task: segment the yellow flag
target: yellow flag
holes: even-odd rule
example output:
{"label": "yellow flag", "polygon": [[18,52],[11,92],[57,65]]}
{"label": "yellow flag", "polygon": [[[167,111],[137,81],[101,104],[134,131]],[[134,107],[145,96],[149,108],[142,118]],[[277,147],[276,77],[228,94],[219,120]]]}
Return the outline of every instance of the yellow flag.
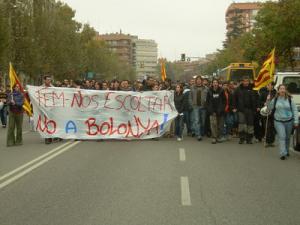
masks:
{"label": "yellow flag", "polygon": [[165,81],[167,78],[166,70],[165,66],[165,62],[164,64],[163,60],[161,60],[161,77],[162,81]]}
{"label": "yellow flag", "polygon": [[17,84],[19,85],[20,89],[24,96],[24,101],[23,108],[28,115],[28,116],[32,116],[32,110],[29,99],[28,95],[25,92],[22,86],[14,69],[12,65],[12,63],[10,63],[9,67],[9,71],[10,87],[11,91],[13,91],[13,87]]}
{"label": "yellow flag", "polygon": [[273,82],[275,70],[275,47],[268,56],[268,57],[263,64],[262,68],[259,73],[254,83],[255,87],[254,90],[258,90],[272,82]]}

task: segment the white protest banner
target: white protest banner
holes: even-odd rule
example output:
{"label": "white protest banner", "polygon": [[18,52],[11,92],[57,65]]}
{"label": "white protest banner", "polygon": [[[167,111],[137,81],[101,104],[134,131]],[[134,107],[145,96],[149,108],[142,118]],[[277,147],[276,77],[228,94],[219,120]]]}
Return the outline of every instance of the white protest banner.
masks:
{"label": "white protest banner", "polygon": [[43,138],[82,139],[146,139],[159,137],[164,134],[167,128],[173,120],[178,114],[174,105],[174,93],[170,91],[144,92],[136,92],[102,91],[64,88],[28,86],[29,95],[33,106],[34,116],[34,122],[36,129]]}

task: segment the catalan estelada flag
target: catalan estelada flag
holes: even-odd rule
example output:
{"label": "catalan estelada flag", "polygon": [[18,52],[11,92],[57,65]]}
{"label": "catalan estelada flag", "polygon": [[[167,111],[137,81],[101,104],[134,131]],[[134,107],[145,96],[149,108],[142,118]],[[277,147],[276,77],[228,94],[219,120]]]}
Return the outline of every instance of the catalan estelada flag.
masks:
{"label": "catalan estelada flag", "polygon": [[275,71],[275,47],[268,56],[263,65],[254,83],[255,87],[254,86],[254,90],[258,90],[272,82],[273,82],[274,75]]}
{"label": "catalan estelada flag", "polygon": [[164,61],[162,59],[161,61],[161,77],[162,81],[165,81],[167,78],[166,70]]}
{"label": "catalan estelada flag", "polygon": [[20,91],[23,93],[24,97],[24,101],[23,108],[28,115],[28,116],[32,116],[32,110],[29,99],[24,90],[22,86],[14,69],[12,65],[12,63],[10,63],[9,67],[9,71],[10,87],[12,92],[15,84],[18,84],[20,87]]}

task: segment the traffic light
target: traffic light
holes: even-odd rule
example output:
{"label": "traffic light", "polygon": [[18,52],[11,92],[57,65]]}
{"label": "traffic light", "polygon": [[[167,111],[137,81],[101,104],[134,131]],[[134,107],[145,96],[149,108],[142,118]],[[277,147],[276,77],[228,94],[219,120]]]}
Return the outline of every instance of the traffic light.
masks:
{"label": "traffic light", "polygon": [[181,61],[186,61],[186,54],[181,54]]}

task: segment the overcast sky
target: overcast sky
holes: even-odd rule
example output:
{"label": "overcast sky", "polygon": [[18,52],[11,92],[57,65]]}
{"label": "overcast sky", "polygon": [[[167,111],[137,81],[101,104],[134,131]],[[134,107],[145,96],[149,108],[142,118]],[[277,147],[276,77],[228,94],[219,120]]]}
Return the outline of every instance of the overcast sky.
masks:
{"label": "overcast sky", "polygon": [[[222,48],[222,42],[225,38],[226,29],[225,16],[226,9],[234,1],[230,0],[62,0],[76,10],[76,18],[79,22],[88,23],[101,33],[106,33],[119,32],[121,28],[123,33],[137,35],[143,39],[154,39],[158,44],[159,57],[166,57],[170,60],[175,60],[180,58],[180,54],[185,52],[187,56],[202,57],[209,53],[215,52],[217,48]],[[242,0],[234,2],[246,2]]]}

